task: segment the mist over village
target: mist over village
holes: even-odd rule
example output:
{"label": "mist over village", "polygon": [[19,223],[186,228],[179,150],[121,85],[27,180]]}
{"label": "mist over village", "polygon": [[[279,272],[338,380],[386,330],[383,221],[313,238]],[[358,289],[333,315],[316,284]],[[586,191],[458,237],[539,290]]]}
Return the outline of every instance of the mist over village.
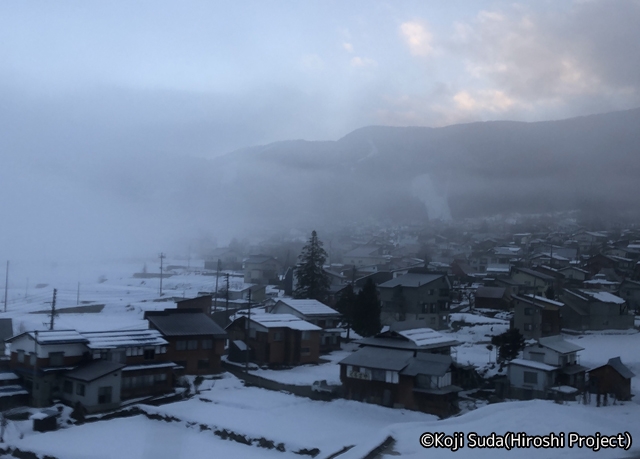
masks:
{"label": "mist over village", "polygon": [[0,458],[58,459],[123,458],[263,458],[372,459],[433,457],[640,458],[640,18],[640,1],[593,0],[420,2],[355,1],[125,2],[64,2],[4,2],[0,12]]}

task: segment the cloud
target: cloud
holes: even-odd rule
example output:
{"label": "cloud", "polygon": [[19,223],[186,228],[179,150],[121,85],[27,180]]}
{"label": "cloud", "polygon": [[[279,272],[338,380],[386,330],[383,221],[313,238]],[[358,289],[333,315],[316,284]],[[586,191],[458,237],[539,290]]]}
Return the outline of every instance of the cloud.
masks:
{"label": "cloud", "polygon": [[343,49],[350,53],[353,53],[354,51],[353,45],[350,43],[346,42],[342,44]]}
{"label": "cloud", "polygon": [[353,57],[350,61],[351,66],[356,67],[369,67],[376,66],[377,62],[375,60],[368,58],[355,56],[357,57]]}
{"label": "cloud", "polygon": [[401,24],[400,28],[400,32],[409,48],[411,53],[416,56],[428,56],[433,52],[432,41],[433,38],[426,25],[418,21],[409,21]]}
{"label": "cloud", "polygon": [[507,96],[504,92],[497,90],[482,90],[478,91],[473,95],[464,90],[457,92],[453,98],[457,109],[469,112],[478,111],[505,112],[514,106],[517,102],[513,99]]}

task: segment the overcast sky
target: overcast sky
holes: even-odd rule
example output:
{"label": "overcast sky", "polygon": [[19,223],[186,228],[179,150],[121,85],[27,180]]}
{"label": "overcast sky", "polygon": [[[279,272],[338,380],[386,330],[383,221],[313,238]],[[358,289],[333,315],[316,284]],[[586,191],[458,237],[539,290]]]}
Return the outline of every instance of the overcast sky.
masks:
{"label": "overcast sky", "polygon": [[[0,259],[21,256],[30,248],[49,255],[72,250],[84,256],[88,247],[103,246],[108,251],[124,247],[158,251],[188,230],[209,237],[207,197],[189,201],[175,198],[188,192],[194,169],[206,175],[206,164],[182,171],[178,157],[211,158],[243,147],[290,139],[335,140],[364,125],[439,126],[471,121],[505,119],[530,121],[556,119],[640,107],[640,1],[589,0],[524,2],[475,0],[425,1],[330,1],[125,1],[91,2],[83,1],[0,1],[0,186],[3,229],[0,233]],[[201,216],[204,222],[197,228],[193,221]],[[200,188],[190,195],[203,196]]]}
{"label": "overcast sky", "polygon": [[35,105],[49,103],[82,116],[150,129],[177,124],[188,133],[209,125],[217,140],[205,137],[186,146],[194,154],[205,156],[223,153],[244,146],[294,138],[334,140],[359,127],[374,124],[438,126],[468,121],[498,119],[545,120],[640,106],[640,3],[636,1],[556,1],[506,2],[478,0],[438,2],[412,1],[297,1],[172,2],[158,0],[143,2],[118,1],[102,2],[1,2],[0,7],[0,84],[3,92],[11,91]]}

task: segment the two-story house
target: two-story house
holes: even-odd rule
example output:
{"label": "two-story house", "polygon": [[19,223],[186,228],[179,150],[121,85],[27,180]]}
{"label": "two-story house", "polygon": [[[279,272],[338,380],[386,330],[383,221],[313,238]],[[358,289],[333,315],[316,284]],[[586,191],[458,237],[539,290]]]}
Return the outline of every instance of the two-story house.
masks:
{"label": "two-story house", "polygon": [[316,300],[310,299],[299,299],[281,298],[273,307],[270,312],[276,314],[291,314],[317,326],[321,328],[320,339],[320,352],[328,352],[340,349],[340,333],[344,330],[339,327],[341,319],[341,314],[337,311],[322,303]]}
{"label": "two-story house", "polygon": [[278,278],[280,267],[279,261],[270,256],[264,255],[253,255],[243,260],[244,282],[246,283],[259,284],[275,284],[278,282]]}
{"label": "two-story house", "polygon": [[291,314],[275,314],[261,312],[249,315],[239,314],[226,328],[230,340],[244,342],[248,347],[250,359],[260,365],[279,366],[288,366],[313,363],[318,363],[320,348],[320,336],[322,329],[317,326]]}
{"label": "two-story house", "polygon": [[580,331],[588,330],[629,329],[634,326],[634,315],[630,313],[626,300],[608,292],[579,289],[566,289],[561,297],[566,306],[563,310],[563,327]]}
{"label": "two-story house", "polygon": [[424,322],[425,326],[434,329],[443,329],[448,327],[451,289],[451,284],[447,275],[429,272],[423,269],[416,268],[403,275],[383,283],[378,286],[382,306],[381,321],[383,325],[389,325],[397,321],[420,320]]}
{"label": "two-story house", "polygon": [[512,267],[510,275],[511,279],[520,285],[519,289],[520,293],[528,293],[543,296],[548,289],[554,286],[555,281],[554,277],[528,268]]}
{"label": "two-story house", "polygon": [[516,295],[511,298],[514,313],[513,318],[512,327],[519,329],[522,335],[527,339],[535,339],[560,334],[562,326],[562,312],[564,305],[562,302],[551,300],[545,297],[524,294],[522,295]]}

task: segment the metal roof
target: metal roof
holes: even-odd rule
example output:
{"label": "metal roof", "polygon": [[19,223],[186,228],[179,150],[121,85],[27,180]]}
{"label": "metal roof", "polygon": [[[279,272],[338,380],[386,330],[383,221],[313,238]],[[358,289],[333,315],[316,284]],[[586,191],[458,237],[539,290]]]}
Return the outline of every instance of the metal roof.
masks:
{"label": "metal roof", "polygon": [[65,374],[65,377],[86,382],[90,382],[100,378],[123,368],[125,365],[120,363],[104,360],[95,360],[87,364],[77,368]]}
{"label": "metal roof", "polygon": [[149,311],[146,316],[147,320],[165,336],[195,336],[210,335],[219,338],[225,338],[227,333],[208,316],[202,312],[176,313],[165,313],[155,314]]}
{"label": "metal roof", "polygon": [[442,376],[447,373],[453,361],[449,355],[436,354],[421,352],[409,361],[408,366],[401,371],[401,374],[411,376],[415,376],[419,374],[438,376]]}
{"label": "metal roof", "polygon": [[321,327],[319,327],[291,314],[276,314],[264,313],[260,314],[252,314],[250,320],[266,328],[287,328],[295,330],[310,331],[321,330]]}
{"label": "metal roof", "polygon": [[514,359],[510,361],[510,365],[517,365],[537,369],[545,371],[554,371],[558,368],[543,363],[529,360],[521,359]]}
{"label": "metal roof", "polygon": [[409,361],[413,356],[413,352],[408,350],[389,349],[383,348],[367,347],[363,347],[339,362],[340,365],[352,365],[375,369],[399,371],[406,367]]}
{"label": "metal roof", "polygon": [[312,299],[296,299],[282,298],[276,304],[276,308],[278,303],[283,303],[301,314],[306,316],[317,315],[340,315],[339,312],[316,300]]}
{"label": "metal roof", "polygon": [[413,288],[423,286],[441,278],[445,276],[442,274],[434,274],[412,273],[408,273],[406,274],[392,279],[379,285],[380,288],[391,288],[399,286]]}
{"label": "metal roof", "polygon": [[584,348],[573,343],[566,341],[559,335],[544,337],[538,340],[539,344],[552,350],[562,354],[566,354],[579,351],[584,350]]}
{"label": "metal roof", "polygon": [[[610,358],[606,365],[610,366],[616,370],[623,378],[630,379],[636,375],[626,366],[622,363],[620,357]],[[591,369],[590,373],[591,372],[597,369]],[[602,367],[597,368],[603,368]]]}
{"label": "metal roof", "polygon": [[506,288],[500,287],[489,287],[483,286],[477,288],[475,295],[476,298],[486,298],[499,299],[503,298],[506,290]]}
{"label": "metal roof", "polygon": [[[48,330],[44,331],[32,331],[19,334],[4,341],[11,342],[22,336],[27,335],[41,345],[48,344],[57,344],[80,343],[88,343],[87,339],[75,330]],[[37,334],[37,340],[35,339]]]}
{"label": "metal roof", "polygon": [[145,329],[141,330],[106,331],[98,332],[85,332],[81,334],[89,340],[87,347],[91,349],[104,349],[139,346],[158,346],[168,344],[159,331],[151,329]]}

